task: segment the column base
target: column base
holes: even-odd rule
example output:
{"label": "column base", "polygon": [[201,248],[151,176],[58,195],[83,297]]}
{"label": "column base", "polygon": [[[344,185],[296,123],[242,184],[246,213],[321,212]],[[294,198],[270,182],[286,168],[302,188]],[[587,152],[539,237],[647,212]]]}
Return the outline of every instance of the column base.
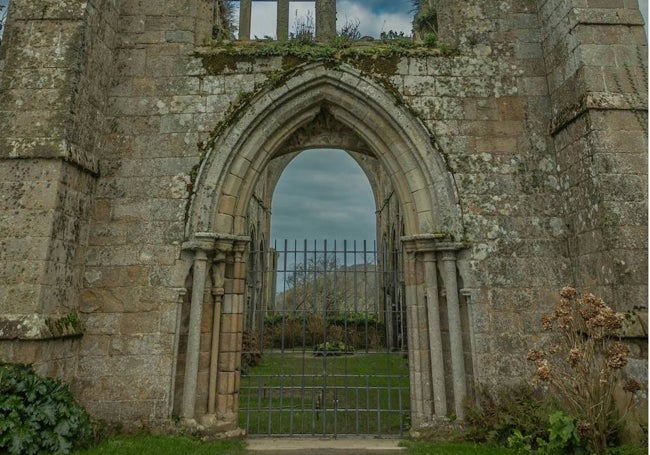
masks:
{"label": "column base", "polygon": [[206,441],[211,441],[215,440],[243,438],[246,434],[245,430],[239,428],[236,421],[219,420],[215,414],[206,414],[197,419],[187,418],[181,419],[180,424],[184,429]]}

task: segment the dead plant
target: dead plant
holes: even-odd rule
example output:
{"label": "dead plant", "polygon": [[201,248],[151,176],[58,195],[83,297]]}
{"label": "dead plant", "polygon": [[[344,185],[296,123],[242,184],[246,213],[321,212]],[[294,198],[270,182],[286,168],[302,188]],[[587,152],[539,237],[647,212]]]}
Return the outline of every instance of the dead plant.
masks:
{"label": "dead plant", "polygon": [[[623,367],[627,364],[629,350],[617,335],[622,326],[623,316],[610,308],[599,298],[589,293],[579,296],[577,291],[570,287],[564,287],[560,294],[561,299],[552,314],[543,317],[541,321],[543,329],[551,334],[551,345],[545,349],[533,349],[528,354],[528,360],[535,363],[537,380],[547,383],[556,390],[578,419],[577,425],[581,440],[587,442],[593,452],[597,454],[606,454],[608,439],[614,435],[623,416],[618,415],[614,402],[614,392]],[[625,387],[632,392],[633,387]]]}

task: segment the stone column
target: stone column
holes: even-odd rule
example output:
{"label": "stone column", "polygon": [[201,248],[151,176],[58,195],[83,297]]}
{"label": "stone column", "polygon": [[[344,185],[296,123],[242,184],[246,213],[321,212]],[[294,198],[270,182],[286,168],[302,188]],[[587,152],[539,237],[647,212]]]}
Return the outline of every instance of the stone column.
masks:
{"label": "stone column", "polygon": [[456,254],[456,247],[442,247],[442,257],[444,280],[447,302],[447,315],[449,327],[452,372],[455,412],[459,419],[463,419],[464,415],[463,402],[467,394],[466,374],[465,370],[464,355],[458,286],[457,281]]}
{"label": "stone column", "polygon": [[237,424],[238,404],[241,367],[241,359],[244,303],[245,281],[245,264],[244,255],[249,239],[240,237],[234,238],[230,240],[231,250],[226,257],[225,267],[224,294],[222,308],[219,361],[220,365],[217,375],[216,416],[218,420],[225,423],[229,421],[234,428]]}
{"label": "stone column", "polygon": [[428,329],[431,364],[431,371],[434,411],[435,417],[445,417],[447,413],[446,390],[445,383],[444,360],[441,330],[437,272],[436,255],[434,251],[426,251],[423,255],[425,278],[427,311]]}
{"label": "stone column", "polygon": [[205,288],[208,256],[207,255],[207,249],[201,246],[196,246],[195,251],[193,270],[193,279],[187,347],[181,417],[186,421],[192,421],[194,418],[200,351],[200,343],[202,310]]}
{"label": "stone column", "polygon": [[422,388],[421,342],[419,335],[418,324],[418,286],[416,256],[415,251],[407,247],[404,267],[405,277],[405,294],[407,318],[407,332],[409,367],[409,377],[411,388],[411,402],[412,424],[415,429],[428,420],[424,407]]}
{"label": "stone column", "polygon": [[336,36],[336,0],[316,0],[316,40],[322,42],[327,42],[333,40]]}
{"label": "stone column", "polygon": [[214,305],[212,335],[210,358],[209,383],[208,394],[208,409],[207,424],[216,423],[216,401],[217,379],[219,359],[221,328],[221,322],[222,304],[224,293],[225,271],[225,264],[226,254],[224,249],[218,244],[213,266],[212,281],[212,293],[214,300]]}
{"label": "stone column", "polygon": [[276,35],[278,41],[287,41],[289,38],[289,12],[290,14],[289,5],[289,0],[278,0],[277,5],[277,28]]}
{"label": "stone column", "polygon": [[184,288],[178,290],[178,295],[176,308],[174,340],[173,349],[173,356],[170,387],[169,413],[170,417],[174,413],[175,389],[176,377],[178,365],[178,359],[180,339],[182,316],[182,308],[187,290]]}
{"label": "stone column", "polygon": [[252,5],[251,0],[240,0],[240,6],[239,29],[239,39],[243,41],[249,41],[251,37],[251,25]]}

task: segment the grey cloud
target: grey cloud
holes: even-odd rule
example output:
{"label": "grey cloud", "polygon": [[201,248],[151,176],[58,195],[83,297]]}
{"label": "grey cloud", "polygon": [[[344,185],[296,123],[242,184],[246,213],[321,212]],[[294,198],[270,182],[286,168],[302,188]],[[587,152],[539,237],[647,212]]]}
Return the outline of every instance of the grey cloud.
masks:
{"label": "grey cloud", "polygon": [[285,238],[292,239],[367,239],[372,240],[375,236],[375,206],[369,183],[360,168],[344,151],[315,150],[305,152],[297,157],[285,171],[280,179],[273,198],[272,217],[272,237],[280,240]]}

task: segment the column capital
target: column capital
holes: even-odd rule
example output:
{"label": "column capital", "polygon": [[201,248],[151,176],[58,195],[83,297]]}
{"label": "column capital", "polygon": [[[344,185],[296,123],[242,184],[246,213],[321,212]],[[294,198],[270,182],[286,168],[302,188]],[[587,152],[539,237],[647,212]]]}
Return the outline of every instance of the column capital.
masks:
{"label": "column capital", "polygon": [[439,234],[421,234],[410,236],[405,236],[401,237],[401,240],[404,245],[407,252],[422,253],[445,251],[450,251],[454,252],[467,247],[468,245],[462,242],[451,242],[449,234],[441,233]]}
{"label": "column capital", "polygon": [[246,236],[240,236],[215,232],[199,232],[192,235],[192,237],[182,245],[183,250],[195,251],[202,250],[206,252],[215,252],[227,253],[241,248],[239,245],[243,244],[243,250],[250,241],[250,237]]}

